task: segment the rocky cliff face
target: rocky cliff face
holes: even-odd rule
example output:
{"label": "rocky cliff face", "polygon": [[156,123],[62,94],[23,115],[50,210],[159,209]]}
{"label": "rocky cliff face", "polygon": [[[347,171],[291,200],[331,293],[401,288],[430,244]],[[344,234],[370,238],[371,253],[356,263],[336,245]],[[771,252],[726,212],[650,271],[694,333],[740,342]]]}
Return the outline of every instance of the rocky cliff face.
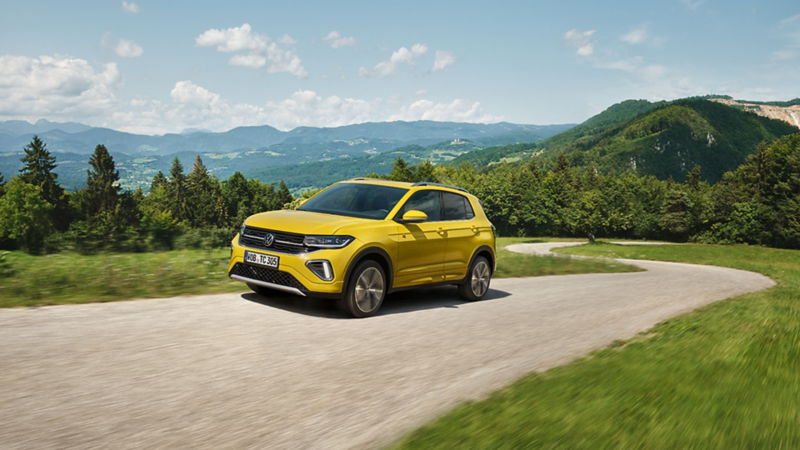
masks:
{"label": "rocky cliff face", "polygon": [[740,107],[747,111],[753,112],[761,116],[784,121],[800,128],[800,105],[796,105],[788,107],[783,107],[751,103],[720,98],[710,100],[731,106]]}

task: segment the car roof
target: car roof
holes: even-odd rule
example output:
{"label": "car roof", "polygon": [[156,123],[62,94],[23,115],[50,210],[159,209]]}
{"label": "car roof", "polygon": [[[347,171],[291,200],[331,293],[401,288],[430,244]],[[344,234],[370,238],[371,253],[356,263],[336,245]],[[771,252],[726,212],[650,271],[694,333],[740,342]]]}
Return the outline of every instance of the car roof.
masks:
{"label": "car roof", "polygon": [[343,181],[341,183],[353,183],[377,185],[384,186],[404,188],[408,189],[415,188],[435,188],[443,190],[450,191],[471,195],[467,190],[459,187],[439,183],[427,182],[419,182],[415,183],[407,182],[403,182],[372,178],[361,177]]}

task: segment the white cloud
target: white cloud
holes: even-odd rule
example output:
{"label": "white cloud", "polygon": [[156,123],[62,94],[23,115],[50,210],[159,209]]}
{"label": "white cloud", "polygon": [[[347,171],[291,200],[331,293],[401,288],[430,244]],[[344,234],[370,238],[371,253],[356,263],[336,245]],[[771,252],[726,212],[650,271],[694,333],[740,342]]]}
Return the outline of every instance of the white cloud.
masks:
{"label": "white cloud", "polygon": [[771,52],[772,60],[778,62],[783,62],[794,59],[800,55],[800,14],[781,20],[778,25],[781,35],[781,40],[784,44],[784,48]]}
{"label": "white cloud", "polygon": [[339,32],[334,30],[330,32],[327,36],[322,39],[323,41],[328,42],[331,47],[335,49],[345,46],[353,46],[357,45],[358,41],[353,37],[346,37],[342,36]]}
{"label": "white cloud", "polygon": [[140,8],[136,3],[132,2],[123,1],[122,4],[123,11],[127,13],[136,14],[140,12]]}
{"label": "white cloud", "polygon": [[413,67],[415,59],[427,53],[428,49],[427,45],[416,43],[410,50],[405,47],[402,47],[393,53],[389,60],[380,62],[374,66],[372,70],[362,67],[359,70],[359,76],[376,76],[380,78],[390,77],[395,75],[400,64],[406,64]]}
{"label": "white cloud", "polygon": [[239,54],[232,56],[228,63],[231,65],[240,66],[256,69],[260,68],[266,65],[267,60],[265,56],[257,54],[250,54],[246,55]]}
{"label": "white cloud", "polygon": [[285,45],[293,45],[297,43],[297,40],[293,38],[289,35],[288,34],[284,34],[281,38],[278,39],[278,42]]}
{"label": "white cloud", "polygon": [[565,33],[563,37],[564,42],[567,47],[574,48],[576,49],[576,53],[580,56],[589,56],[593,54],[596,46],[592,40],[592,37],[596,30],[591,30],[580,32],[576,28]]}
{"label": "white cloud", "polygon": [[230,103],[221,95],[187,80],[177,82],[169,92],[169,101],[162,101],[145,96],[138,96],[124,102],[119,98],[124,82],[115,62],[93,68],[86,60],[44,56],[37,58],[5,55],[0,57],[0,120],[21,119],[34,121],[43,118],[62,121],[71,120],[135,133],[160,134],[179,131],[186,128],[198,128],[221,131],[240,126],[270,125],[285,130],[301,126],[337,126],[374,121],[399,120],[442,120],[468,122],[494,122],[502,119],[484,112],[479,102],[457,99],[449,103],[439,103],[423,100],[405,102],[401,96],[394,95],[386,98],[363,99],[332,96],[324,97],[309,90],[298,90],[288,98],[260,103]]}
{"label": "white cloud", "polygon": [[455,63],[457,59],[453,51],[449,51],[437,50],[435,54],[435,58],[434,65],[431,72],[437,72],[446,70]]}
{"label": "white cloud", "polygon": [[789,25],[789,24],[796,23],[800,24],[800,13],[795,15],[787,18],[780,21],[780,25],[782,26]]}
{"label": "white cloud", "polygon": [[415,96],[423,96],[427,94],[427,91],[423,89],[421,90],[419,90],[414,93]]}
{"label": "white cloud", "polygon": [[0,55],[0,113],[0,117],[29,119],[34,120],[44,117],[62,120],[82,120],[86,118],[103,115],[115,109],[118,105],[116,94],[123,85],[123,78],[119,72],[116,63],[104,64],[98,72],[86,60],[55,56],[42,56],[38,58],[30,58],[23,56]]}
{"label": "white cloud", "polygon": [[576,54],[580,56],[589,56],[593,54],[594,52],[594,45],[593,43],[589,43],[588,45],[582,46],[577,49]]}
{"label": "white cloud", "polygon": [[210,29],[195,38],[196,46],[201,47],[215,47],[218,52],[233,52],[245,50],[266,50],[270,38],[265,34],[253,33],[250,25],[246,23],[239,27],[235,27],[222,30],[214,29]]}
{"label": "white cloud", "polygon": [[621,60],[611,61],[599,61],[594,64],[594,68],[595,67],[603,69],[608,69],[619,70],[627,72],[633,72],[637,70],[641,65],[643,61],[643,58],[639,56],[635,57],[629,58]]}
{"label": "white cloud", "polygon": [[641,26],[630,31],[624,35],[620,37],[620,39],[630,44],[636,45],[639,44],[644,43],[647,38],[648,34],[646,26]]}
{"label": "white cloud", "polygon": [[231,105],[220,96],[187,80],[176,83],[171,92],[172,103],[166,104],[147,98],[139,98],[130,103],[131,107],[114,113],[111,121],[124,131],[153,134],[178,131],[190,127],[220,131],[239,126],[270,125],[285,131],[300,126],[316,126],[333,127],[373,121],[402,120],[440,120],[464,122],[498,122],[502,117],[485,114],[479,102],[457,99],[450,103],[435,103],[428,100],[420,100],[407,105],[403,104],[401,96],[391,96],[386,99],[379,98],[368,100],[335,96],[323,97],[311,90],[299,90],[284,100],[269,101],[261,105],[243,103]]}
{"label": "white cloud", "polygon": [[239,27],[224,29],[210,29],[195,38],[197,47],[216,48],[217,51],[228,53],[232,52],[249,51],[248,55],[240,54],[235,55],[227,62],[231,65],[241,66],[255,69],[263,67],[267,64],[267,60],[272,63],[267,69],[267,73],[272,74],[286,72],[300,79],[307,78],[308,74],[304,68],[301,60],[293,51],[282,48],[278,43],[289,45],[297,42],[287,34],[280,38],[278,42],[272,41],[268,35],[253,32],[251,26],[246,23]]}
{"label": "white cloud", "polygon": [[435,103],[429,100],[422,99],[413,103],[408,107],[401,107],[399,112],[391,116],[389,120],[402,120],[407,121],[422,120],[487,123],[493,123],[502,120],[502,116],[494,116],[485,114],[479,102],[472,102],[467,100],[459,99],[454,100],[450,103]]}
{"label": "white cloud", "polygon": [[669,71],[669,69],[662,65],[655,64],[646,66],[641,69],[641,73],[646,81],[653,81],[658,80],[664,77]]}
{"label": "white cloud", "polygon": [[126,58],[132,58],[141,56],[143,53],[143,48],[134,42],[130,40],[120,38],[115,45],[112,41],[110,33],[105,33],[100,41],[102,46],[111,50],[118,56]]}

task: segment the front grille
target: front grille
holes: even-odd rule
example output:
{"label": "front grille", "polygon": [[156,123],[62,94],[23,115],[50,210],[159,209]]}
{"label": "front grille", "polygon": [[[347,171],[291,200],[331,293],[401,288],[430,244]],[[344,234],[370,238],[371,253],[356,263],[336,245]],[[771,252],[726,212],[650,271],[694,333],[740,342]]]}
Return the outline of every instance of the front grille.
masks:
{"label": "front grille", "polygon": [[[246,247],[262,249],[292,254],[305,253],[314,250],[304,246],[305,235],[265,229],[250,226],[246,226],[244,233],[239,239],[239,244]],[[268,247],[264,245],[264,237],[268,232],[274,236],[274,241],[272,245]]]}
{"label": "front grille", "polygon": [[251,279],[289,287],[295,288],[301,291],[308,291],[293,275],[286,272],[242,263],[237,263],[231,271],[229,275],[236,275]]}

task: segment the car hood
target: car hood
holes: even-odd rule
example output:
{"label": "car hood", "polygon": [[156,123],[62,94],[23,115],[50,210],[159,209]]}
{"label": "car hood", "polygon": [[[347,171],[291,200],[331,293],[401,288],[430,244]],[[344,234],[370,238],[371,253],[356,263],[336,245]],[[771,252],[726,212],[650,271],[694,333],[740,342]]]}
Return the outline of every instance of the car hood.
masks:
{"label": "car hood", "polygon": [[246,221],[247,225],[261,228],[302,234],[325,235],[335,234],[337,230],[349,225],[369,222],[373,222],[373,220],[348,217],[304,211],[290,210],[281,210],[262,213],[251,216]]}

